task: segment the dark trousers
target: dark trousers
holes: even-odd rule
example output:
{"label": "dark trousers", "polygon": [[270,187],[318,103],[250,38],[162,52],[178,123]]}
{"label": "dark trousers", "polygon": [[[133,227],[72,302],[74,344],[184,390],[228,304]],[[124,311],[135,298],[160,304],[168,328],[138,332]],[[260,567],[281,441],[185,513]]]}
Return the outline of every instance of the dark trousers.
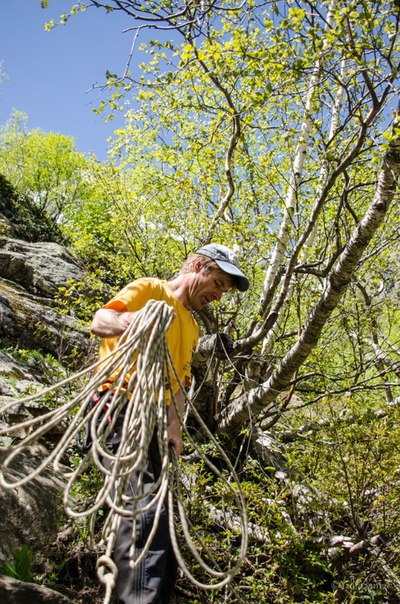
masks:
{"label": "dark trousers", "polygon": [[[167,500],[162,505],[158,526],[149,550],[141,563],[133,570],[129,565],[129,555],[132,539],[132,530],[133,518],[122,516],[114,551],[114,560],[118,569],[117,583],[116,587],[118,604],[169,604],[175,584],[177,572],[177,561],[172,547],[169,530]],[[138,516],[136,520],[135,551],[135,557],[139,556],[143,549],[153,526],[156,507],[155,505]],[[148,463],[143,478],[143,493],[147,492],[158,479],[161,469],[161,464],[156,435],[154,435],[149,448]],[[136,493],[137,485],[137,473],[133,473],[130,479],[127,494],[131,496]],[[141,501],[140,508],[148,504],[152,496]],[[132,509],[133,503],[129,503],[125,509]]]}

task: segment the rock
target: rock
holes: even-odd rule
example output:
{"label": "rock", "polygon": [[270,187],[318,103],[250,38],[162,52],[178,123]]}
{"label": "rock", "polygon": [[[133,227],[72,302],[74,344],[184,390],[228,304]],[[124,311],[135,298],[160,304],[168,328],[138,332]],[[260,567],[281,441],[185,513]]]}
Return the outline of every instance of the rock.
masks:
{"label": "rock", "polygon": [[[9,383],[2,378],[0,376],[0,397],[5,396],[13,396],[17,393],[16,392]],[[0,369],[0,373],[1,375],[1,371]]]}
{"label": "rock", "polygon": [[[35,555],[40,557],[49,545],[56,539],[59,522],[60,509],[59,504],[63,485],[60,479],[51,468],[46,468],[37,476],[24,485],[13,488],[0,488],[0,516],[2,520],[0,524],[0,562],[13,561],[12,551],[21,549],[24,544],[31,549],[35,561]],[[24,453],[14,458],[6,468],[2,462],[2,470],[8,483],[19,480],[32,472],[40,463],[48,453],[42,446],[34,445],[26,448]],[[3,460],[7,452],[4,448],[0,452]]]}
{"label": "rock", "polygon": [[270,432],[265,431],[255,426],[252,432],[252,445],[257,455],[264,465],[275,468],[278,472],[286,469],[286,462],[281,445],[275,440]]}
{"label": "rock", "polygon": [[86,274],[78,262],[65,248],[58,244],[50,242],[30,243],[20,240],[0,237],[0,339],[14,343],[23,348],[32,349],[39,349],[59,359],[64,356],[70,358],[79,350],[82,359],[87,355],[89,340],[89,332],[72,316],[60,313],[55,306],[54,298],[60,287],[66,286],[70,280],[84,282]]}
{"label": "rock", "polygon": [[[0,350],[0,375],[7,377],[11,377],[25,380],[34,381],[33,376],[28,372],[22,366],[17,363],[9,353]],[[7,394],[6,392],[1,394]]]}
{"label": "rock", "polygon": [[63,315],[54,308],[51,301],[28,293],[19,286],[0,278],[0,339],[18,344],[21,348],[34,349],[40,349],[46,353],[52,354],[55,358],[70,357],[78,351],[82,354],[81,358],[86,356],[89,343],[89,334],[88,329],[83,328],[74,317]]}
{"label": "rock", "polygon": [[29,243],[21,240],[0,237],[0,256],[1,276],[6,279],[22,285],[25,290],[33,294],[39,294],[46,297],[52,297],[56,295],[59,288],[66,285],[69,280],[84,281],[84,272],[76,259],[68,252],[66,248],[56,243],[50,242]]}
{"label": "rock", "polygon": [[[64,247],[48,240],[63,242],[57,226],[45,217],[39,225],[32,219],[38,215],[34,203],[20,199],[0,174],[0,342],[3,348],[0,352],[0,428],[4,433],[0,438],[0,467],[8,483],[31,474],[49,452],[41,445],[30,445],[5,467],[4,462],[13,444],[28,434],[30,426],[14,433],[9,427],[48,412],[47,399],[20,402],[16,399],[41,389],[64,376],[51,356],[69,369],[82,368],[82,360],[87,361],[90,345],[89,331],[72,316],[59,312],[55,299],[61,287],[68,287],[68,281],[86,283],[85,272],[78,260]],[[12,488],[0,487],[0,564],[6,562],[13,563],[13,552],[27,546],[32,552],[32,564],[35,575],[47,576],[55,553],[57,533],[63,513],[62,506],[62,481],[49,466],[26,484]],[[0,581],[0,604],[61,604],[100,601],[75,585],[71,589],[65,588],[71,599],[46,587],[1,576]],[[93,551],[90,570],[85,576],[74,573],[84,586],[89,581],[94,582],[93,593],[99,590],[95,569],[97,554]],[[51,448],[67,428],[64,421],[39,441]],[[15,359],[9,352],[15,348],[19,352]],[[66,548],[65,559],[71,554]],[[60,391],[61,403],[64,392]],[[72,579],[68,575],[66,584]]]}
{"label": "rock", "polygon": [[2,604],[72,604],[70,599],[59,593],[44,586],[20,581],[9,577],[0,576],[0,600]]}
{"label": "rock", "polygon": [[43,387],[40,383],[36,382],[32,382],[31,380],[20,380],[16,383],[15,388],[19,396],[26,396],[37,393]]}
{"label": "rock", "polygon": [[[29,435],[32,431],[38,427],[38,422],[34,427],[30,426],[22,427],[23,422],[28,422],[51,412],[51,408],[36,400],[32,401],[22,399],[16,400],[12,397],[0,397],[0,428],[7,436],[0,434],[0,446],[6,447],[9,442],[3,439],[11,437],[22,439]],[[68,427],[69,420],[64,418],[56,424],[51,426],[42,437],[42,442],[46,444],[51,443],[58,443],[59,439],[64,435]]]}

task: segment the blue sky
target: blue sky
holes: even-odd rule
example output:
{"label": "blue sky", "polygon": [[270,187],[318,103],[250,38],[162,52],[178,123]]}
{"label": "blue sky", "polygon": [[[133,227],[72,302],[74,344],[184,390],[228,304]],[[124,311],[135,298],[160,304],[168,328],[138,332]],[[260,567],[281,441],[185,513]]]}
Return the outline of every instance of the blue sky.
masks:
{"label": "blue sky", "polygon": [[90,91],[93,84],[103,82],[106,69],[114,73],[123,73],[134,34],[123,30],[132,25],[127,16],[114,13],[108,15],[101,9],[91,9],[72,17],[66,26],[59,26],[50,32],[45,31],[44,23],[57,18],[72,3],[61,0],[50,0],[48,9],[41,9],[39,0],[11,0],[3,3],[0,14],[0,60],[8,79],[0,85],[0,126],[4,125],[14,108],[28,114],[28,129],[39,128],[43,130],[56,132],[73,137],[78,151],[85,153],[94,152],[100,160],[106,159],[107,139],[122,122],[122,117],[105,124],[103,118],[93,113],[93,109],[99,101],[99,91]]}

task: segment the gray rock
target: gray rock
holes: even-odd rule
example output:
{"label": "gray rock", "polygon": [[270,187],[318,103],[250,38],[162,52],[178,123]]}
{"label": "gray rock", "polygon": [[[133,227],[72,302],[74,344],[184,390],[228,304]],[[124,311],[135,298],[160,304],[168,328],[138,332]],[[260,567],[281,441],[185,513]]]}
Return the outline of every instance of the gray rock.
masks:
{"label": "gray rock", "polygon": [[19,395],[28,396],[28,395],[37,393],[43,387],[40,383],[31,381],[32,380],[20,380],[16,383],[15,387]]}
{"label": "gray rock", "polygon": [[[24,544],[31,549],[34,556],[40,556],[52,542],[56,539],[59,522],[60,508],[59,503],[63,485],[60,479],[51,468],[45,468],[40,475],[30,480],[27,484],[13,488],[1,488],[0,493],[0,562],[13,561],[12,551],[21,549]],[[18,456],[10,462],[9,467],[4,467],[4,459],[7,453],[5,449],[0,450],[2,470],[8,483],[17,481],[31,473],[39,464],[48,453],[43,447],[35,445],[26,448],[23,454]]]}
{"label": "gray rock", "polygon": [[[28,371],[15,361],[13,357],[9,353],[0,350],[0,375],[7,377],[23,379],[27,380],[34,381],[33,377]],[[1,394],[8,394],[5,392]]]}
{"label": "gray rock", "polygon": [[[60,287],[67,286],[69,280],[85,282],[85,273],[77,260],[63,247],[55,243],[32,243],[0,236],[0,342],[4,348],[10,349],[15,346],[31,351],[39,350],[63,361],[71,369],[82,366],[82,359],[86,362],[90,345],[89,332],[74,317],[58,312],[54,299]],[[53,553],[61,516],[65,519],[62,508],[62,481],[49,466],[26,484],[15,488],[0,488],[0,563],[13,561],[13,550],[18,551],[25,545],[33,552],[33,568],[46,568]],[[23,356],[20,363],[4,350],[0,350],[0,407],[3,411],[0,418],[0,429],[6,434],[0,437],[0,467],[9,483],[31,474],[48,452],[40,445],[29,446],[5,468],[4,463],[11,446],[26,435],[27,428],[16,434],[7,430],[12,425],[42,414],[49,410],[41,402],[33,401],[20,403],[16,399],[55,379],[55,374],[51,372],[53,364],[41,355]],[[0,580],[0,604],[65,604],[72,602],[67,597],[43,586],[22,582],[3,576]],[[0,233],[21,236],[21,231],[14,230],[7,220],[13,220],[13,211],[3,212],[0,202],[0,211],[5,219],[0,214]],[[66,425],[62,423],[41,441],[49,445],[65,431]],[[81,600],[78,595],[73,604]]]}
{"label": "gray rock", "polygon": [[[55,308],[54,297],[62,286],[66,286],[69,280],[84,281],[84,272],[76,260],[64,247],[52,242],[28,243],[20,240],[0,237],[0,338],[24,348],[33,349],[37,348],[58,358],[63,356],[70,357],[77,350],[85,357],[89,341],[88,333],[73,316],[62,314]],[[28,375],[17,376],[30,380]],[[0,358],[0,368],[2,364],[2,358]]]}
{"label": "gray rock", "polygon": [[22,285],[26,291],[48,297],[53,297],[61,286],[65,286],[68,280],[83,281],[85,275],[77,260],[62,246],[56,243],[50,242],[29,243],[21,240],[0,237],[0,255],[1,277]]}
{"label": "gray rock", "polygon": [[17,343],[20,347],[30,349],[40,349],[46,353],[52,354],[55,358],[68,357],[78,350],[85,358],[89,342],[89,331],[83,328],[74,317],[60,314],[52,305],[52,301],[26,292],[18,285],[0,278],[0,339]]}
{"label": "gray rock", "polygon": [[44,586],[20,581],[9,577],[0,576],[0,600],[2,604],[71,604],[71,600],[65,596]]}
{"label": "gray rock", "polygon": [[[0,397],[3,396],[14,396],[16,393],[15,389],[10,385],[7,381],[0,377]],[[1,374],[1,368],[0,370],[0,376]]]}

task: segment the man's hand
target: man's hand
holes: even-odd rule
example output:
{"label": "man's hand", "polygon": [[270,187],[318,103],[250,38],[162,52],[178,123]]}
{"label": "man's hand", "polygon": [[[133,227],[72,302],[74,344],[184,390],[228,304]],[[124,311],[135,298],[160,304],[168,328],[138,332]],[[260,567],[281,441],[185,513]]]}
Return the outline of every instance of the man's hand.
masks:
{"label": "man's hand", "polygon": [[176,452],[177,457],[178,457],[182,454],[184,447],[182,437],[182,435],[179,429],[179,433],[176,433],[170,430],[170,427],[168,427],[168,444],[169,446],[173,446]]}

